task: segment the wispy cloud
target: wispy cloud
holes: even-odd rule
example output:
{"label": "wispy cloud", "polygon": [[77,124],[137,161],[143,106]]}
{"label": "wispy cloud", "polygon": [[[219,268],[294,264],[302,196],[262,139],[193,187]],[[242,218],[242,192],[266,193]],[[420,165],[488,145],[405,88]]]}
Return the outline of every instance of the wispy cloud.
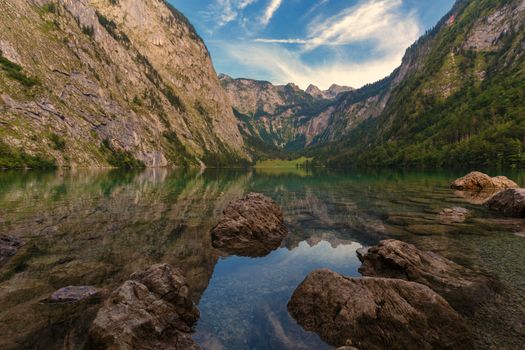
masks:
{"label": "wispy cloud", "polygon": [[263,17],[261,19],[261,23],[265,26],[267,26],[271,20],[277,10],[278,10],[282,3],[282,0],[270,0],[269,4],[268,5],[265,10]]}
{"label": "wispy cloud", "polygon": [[308,40],[302,39],[266,39],[261,38],[253,40],[256,42],[263,43],[273,43],[292,44],[308,44],[309,42]]}
{"label": "wispy cloud", "polygon": [[234,21],[238,19],[244,9],[250,5],[256,2],[258,0],[216,0],[213,4],[209,6],[207,10],[203,12],[204,17],[210,20],[214,21],[217,27],[222,27],[229,23]]}
{"label": "wispy cloud", "polygon": [[340,46],[347,45],[362,41],[376,41],[377,48],[383,50],[395,49],[413,40],[420,34],[421,30],[419,25],[413,14],[403,14],[400,10],[403,0],[369,0],[347,9],[341,13],[318,22],[309,23],[308,34],[305,39],[285,39],[259,38],[254,41],[263,43],[304,44],[304,50],[310,51],[322,46]]}
{"label": "wispy cloud", "polygon": [[311,15],[321,7],[329,2],[331,0],[319,0],[318,3],[314,4],[301,18],[302,19],[304,19],[310,16]]}

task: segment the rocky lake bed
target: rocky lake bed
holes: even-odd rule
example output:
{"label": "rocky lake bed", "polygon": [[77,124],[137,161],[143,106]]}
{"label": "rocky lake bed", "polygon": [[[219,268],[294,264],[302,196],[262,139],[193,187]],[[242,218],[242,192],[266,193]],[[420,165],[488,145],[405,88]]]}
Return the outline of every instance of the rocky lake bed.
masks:
{"label": "rocky lake bed", "polygon": [[458,181],[463,172],[412,173],[408,172],[354,173],[322,170],[308,171],[291,169],[278,172],[210,170],[202,172],[150,169],[136,173],[98,171],[2,172],[0,180],[0,349],[104,349],[128,344],[145,349],[329,349],[337,346],[346,349],[518,349],[525,339],[525,269],[521,263],[525,255],[524,226],[520,185],[525,183],[524,173],[510,172],[507,179],[470,174]]}

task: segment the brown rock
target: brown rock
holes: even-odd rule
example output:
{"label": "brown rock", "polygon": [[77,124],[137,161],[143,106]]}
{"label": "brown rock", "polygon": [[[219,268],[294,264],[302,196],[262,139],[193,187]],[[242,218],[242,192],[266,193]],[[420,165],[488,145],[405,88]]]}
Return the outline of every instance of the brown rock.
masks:
{"label": "brown rock", "polygon": [[224,211],[219,223],[211,230],[213,243],[213,246],[229,254],[233,254],[249,256],[263,256],[280,246],[283,239],[288,234],[288,230],[284,224],[282,211],[276,203],[269,198],[261,194],[251,193],[245,197],[229,204]]}
{"label": "brown rock", "polygon": [[358,256],[362,263],[359,272],[365,276],[374,277],[396,278],[419,283],[428,286],[443,297],[458,310],[468,311],[477,303],[481,302],[493,294],[494,289],[493,283],[489,283],[488,279],[439,255],[432,252],[422,251],[410,244],[396,240],[384,240],[377,245],[358,252]]}
{"label": "brown rock", "polygon": [[15,255],[18,250],[22,247],[23,243],[20,239],[9,235],[5,235],[1,234],[0,237],[0,265],[6,261],[12,256]]}
{"label": "brown rock", "polygon": [[460,190],[475,191],[498,189],[517,188],[518,186],[516,183],[504,176],[491,177],[483,173],[479,172],[471,172],[465,176],[456,180],[451,184],[451,188]]}
{"label": "brown rock", "polygon": [[199,316],[199,312],[191,300],[189,289],[180,270],[171,268],[168,264],[159,264],[131,276],[131,280],[127,281],[113,292],[98,313],[90,329],[90,347],[97,349],[156,349],[160,350],[199,349],[191,338],[191,332]]}
{"label": "brown rock", "polygon": [[485,203],[485,206],[491,210],[498,211],[507,216],[514,217],[525,217],[525,189],[518,188],[520,189],[508,189],[504,191],[500,192],[494,196]]}
{"label": "brown rock", "polygon": [[348,342],[358,349],[376,350],[447,349],[461,350],[473,348],[469,332],[462,318],[450,306],[445,300],[429,288],[421,284],[396,279],[376,278],[348,278],[328,270],[319,270],[311,273],[296,290],[288,304],[288,309],[291,314],[306,330],[318,333],[325,341],[336,347],[347,346]]}

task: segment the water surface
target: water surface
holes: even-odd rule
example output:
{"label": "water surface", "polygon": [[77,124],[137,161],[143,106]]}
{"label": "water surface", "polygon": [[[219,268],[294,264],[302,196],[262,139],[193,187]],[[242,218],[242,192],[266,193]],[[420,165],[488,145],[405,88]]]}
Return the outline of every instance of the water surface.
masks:
{"label": "water surface", "polygon": [[[516,349],[525,341],[525,301],[525,224],[524,220],[503,218],[478,205],[479,199],[466,197],[448,188],[449,182],[465,172],[384,172],[364,173],[275,169],[246,171],[209,170],[204,173],[151,169],[137,173],[77,170],[47,173],[29,172],[0,172],[0,233],[20,236],[26,244],[9,262],[0,268],[0,349],[79,349],[99,305],[91,305],[87,308],[42,304],[41,300],[57,289],[69,285],[93,285],[111,290],[127,279],[132,272],[157,262],[166,262],[184,269],[201,312],[194,339],[206,349],[331,349],[314,334],[306,332],[287,314],[286,305],[293,291],[309,272],[318,268],[328,268],[350,276],[359,276],[356,249],[386,238],[395,238],[416,244],[419,248],[435,251],[459,263],[499,278],[504,287],[502,295],[466,317],[475,330],[479,349]],[[261,258],[226,256],[212,248],[209,231],[226,205],[250,191],[261,192],[273,198],[282,206],[290,233],[280,248]],[[458,223],[444,221],[439,215],[442,208],[465,207],[473,213],[467,221]],[[507,173],[522,186],[525,179],[522,173]]]}

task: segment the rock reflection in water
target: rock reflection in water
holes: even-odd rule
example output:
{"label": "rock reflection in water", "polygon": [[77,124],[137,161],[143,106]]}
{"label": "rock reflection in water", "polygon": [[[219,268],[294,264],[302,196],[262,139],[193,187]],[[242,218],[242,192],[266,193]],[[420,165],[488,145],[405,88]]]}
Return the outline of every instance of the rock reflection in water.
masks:
{"label": "rock reflection in water", "polygon": [[[218,262],[209,285],[200,302],[201,320],[198,325],[195,338],[205,349],[330,349],[317,335],[305,332],[288,314],[286,305],[294,290],[309,272],[320,267],[327,267],[346,275],[357,276],[357,269],[360,264],[355,252],[362,245],[351,242],[341,242],[335,236],[333,242],[319,241],[312,245],[304,241],[291,250],[282,248],[262,258],[229,257]],[[320,236],[328,237],[321,232]]]}
{"label": "rock reflection in water", "polygon": [[[195,294],[199,297],[207,285],[217,259],[208,232],[212,225],[214,216],[230,201],[242,195],[249,174],[213,178],[196,173],[173,173],[159,169],[136,174],[113,172],[76,172],[52,174],[29,173],[24,177],[6,180],[10,173],[2,174],[7,185],[0,191],[1,225],[0,234],[7,233],[24,238],[26,244],[0,271],[0,349],[59,349],[66,339],[72,349],[77,347],[84,341],[85,329],[94,315],[97,305],[51,305],[39,303],[57,289],[71,285],[91,285],[113,289],[135,271],[157,262],[167,262],[184,269]],[[32,322],[27,322],[27,315],[32,315]]]}

